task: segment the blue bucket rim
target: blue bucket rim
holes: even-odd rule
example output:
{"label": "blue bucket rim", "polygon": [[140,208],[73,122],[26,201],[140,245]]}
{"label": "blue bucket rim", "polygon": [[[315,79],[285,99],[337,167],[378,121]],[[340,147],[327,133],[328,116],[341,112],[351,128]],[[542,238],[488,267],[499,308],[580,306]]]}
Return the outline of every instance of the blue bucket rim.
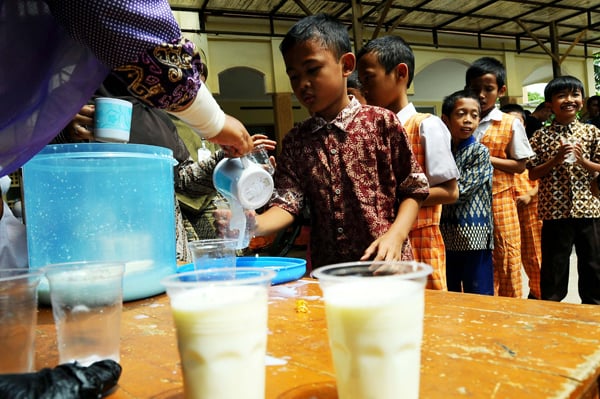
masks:
{"label": "blue bucket rim", "polygon": [[53,144],[47,145],[37,154],[31,160],[41,160],[50,158],[55,159],[58,157],[62,157],[71,159],[76,158],[100,157],[121,158],[162,158],[175,161],[172,150],[165,147],[143,144],[117,143],[75,143],[71,144]]}

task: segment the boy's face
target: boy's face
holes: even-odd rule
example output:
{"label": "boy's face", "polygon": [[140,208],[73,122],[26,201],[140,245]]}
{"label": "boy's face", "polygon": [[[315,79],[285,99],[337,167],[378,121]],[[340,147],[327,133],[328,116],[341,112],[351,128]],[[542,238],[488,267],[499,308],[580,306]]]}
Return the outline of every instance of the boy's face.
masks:
{"label": "boy's face", "polygon": [[480,116],[480,109],[479,104],[474,98],[462,98],[456,101],[454,108],[450,116],[442,115],[442,118],[448,127],[454,142],[459,142],[468,138],[472,135],[479,124]]}
{"label": "boy's face", "polygon": [[345,53],[338,61],[333,53],[316,40],[310,40],[294,46],[283,55],[287,73],[294,93],[303,106],[305,106],[311,115],[318,115],[328,120],[334,119],[338,114],[349,102],[346,90],[346,78],[353,72],[355,61],[353,53]]}
{"label": "boy's face", "polygon": [[583,97],[581,91],[577,89],[578,90],[564,89],[552,95],[552,100],[550,105],[553,113],[555,114],[555,120],[561,124],[569,124],[577,118],[577,112],[583,107]]}
{"label": "boy's face", "polygon": [[384,67],[378,60],[376,53],[365,53],[360,59],[357,68],[362,87],[363,93],[368,104],[383,107],[391,110],[397,113],[400,109],[399,101],[400,103],[398,85],[399,81],[402,77],[396,69],[387,74]]}
{"label": "boy's face", "polygon": [[589,119],[598,117],[600,114],[600,100],[598,99],[595,99],[591,100],[589,105],[588,108],[588,115]]}
{"label": "boy's face", "polygon": [[468,87],[478,94],[481,107],[481,117],[486,115],[494,108],[498,98],[504,96],[506,90],[506,86],[498,87],[495,74],[488,73],[473,79],[469,83]]}

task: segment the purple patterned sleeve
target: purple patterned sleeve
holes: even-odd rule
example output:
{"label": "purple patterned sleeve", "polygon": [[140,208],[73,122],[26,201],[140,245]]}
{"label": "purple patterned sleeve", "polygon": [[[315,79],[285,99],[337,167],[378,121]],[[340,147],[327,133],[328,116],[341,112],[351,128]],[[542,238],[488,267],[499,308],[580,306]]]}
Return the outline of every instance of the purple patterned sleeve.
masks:
{"label": "purple patterned sleeve", "polygon": [[91,48],[95,55],[107,65],[112,68],[126,64],[138,58],[139,55],[163,43],[177,43],[182,35],[167,0],[46,0],[53,15],[74,39]]}
{"label": "purple patterned sleeve", "polygon": [[200,76],[201,66],[200,56],[193,43],[182,38],[179,27],[166,0],[102,0],[98,1],[66,0],[49,0],[48,3],[54,16],[74,39],[89,47],[100,60],[114,70],[125,83],[132,94],[150,106],[173,111],[184,109],[194,99],[201,84]]}
{"label": "purple patterned sleeve", "polygon": [[193,101],[201,84],[200,75],[202,68],[200,56],[193,43],[183,38],[182,43],[170,44],[165,43],[143,53],[131,63],[118,67],[113,70],[125,83],[132,94],[149,105],[170,111],[177,111],[184,108]]}

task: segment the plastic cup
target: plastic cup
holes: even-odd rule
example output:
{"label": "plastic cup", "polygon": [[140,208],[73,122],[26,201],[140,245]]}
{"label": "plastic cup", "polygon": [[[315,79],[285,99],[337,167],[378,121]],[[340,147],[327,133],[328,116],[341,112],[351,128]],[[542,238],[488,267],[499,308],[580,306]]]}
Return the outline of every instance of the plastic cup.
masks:
{"label": "plastic cup", "polygon": [[[576,162],[576,157],[573,151],[569,152],[564,160],[564,163],[571,163],[571,164]],[[561,137],[561,143],[564,145],[568,144],[574,146],[578,143],[575,139],[569,139],[565,137]]]}
{"label": "plastic cup", "polygon": [[275,171],[274,167],[270,160],[268,152],[265,146],[261,144],[255,147],[250,153],[245,156],[256,164],[260,166],[264,169],[271,175],[273,175]]}
{"label": "plastic cup", "polygon": [[262,268],[226,268],[204,270],[174,275],[162,280],[169,297],[177,333],[178,346],[183,370],[184,390],[186,398],[203,399],[265,399],[265,361],[267,336],[268,290],[271,281],[275,275],[275,271]]}
{"label": "plastic cup", "polygon": [[37,287],[43,273],[39,271],[30,271],[26,269],[0,269],[0,353],[0,374],[32,372],[34,367],[35,350],[34,345],[37,320]]}
{"label": "plastic cup", "polygon": [[51,303],[56,327],[59,357],[59,363],[67,363],[76,361],[87,367],[96,361],[108,359],[120,362],[120,329],[122,308],[124,263],[99,261],[97,262],[77,262],[49,265],[43,269],[49,282]]}
{"label": "plastic cup", "polygon": [[110,142],[125,143],[129,142],[133,105],[131,102],[122,99],[103,97],[95,98],[95,112],[94,119],[95,123],[94,130],[94,137],[97,141],[106,142]]}
{"label": "plastic cup", "polygon": [[236,264],[236,253],[237,239],[233,238],[220,238],[216,239],[206,239],[193,241],[187,244],[191,252],[194,266],[194,270],[210,269],[215,268],[235,268]]}
{"label": "plastic cup", "polygon": [[423,327],[424,305],[424,289],[427,277],[432,271],[431,266],[415,262],[382,262],[373,261],[336,264],[315,269],[312,275],[318,279],[323,292],[330,345],[332,352],[339,399],[361,398],[396,399],[413,399],[419,398],[420,355]]}

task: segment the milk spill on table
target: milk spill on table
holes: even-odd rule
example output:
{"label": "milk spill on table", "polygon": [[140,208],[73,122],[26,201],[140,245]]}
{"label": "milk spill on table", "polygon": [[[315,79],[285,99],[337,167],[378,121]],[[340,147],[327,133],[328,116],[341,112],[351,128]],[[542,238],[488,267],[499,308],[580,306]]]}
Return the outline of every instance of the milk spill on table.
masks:
{"label": "milk spill on table", "polygon": [[185,397],[189,399],[240,399],[263,399],[265,386],[265,361],[267,333],[267,287],[248,286],[220,287],[212,287],[186,291],[173,297],[171,301],[177,332],[179,351],[183,368]]}
{"label": "milk spill on table", "polygon": [[[420,350],[424,305],[424,296],[422,283],[410,281],[397,281],[375,282],[371,279],[339,284],[328,288],[325,292],[326,313],[331,347],[335,368],[339,399],[403,399],[418,398],[420,369]],[[394,287],[387,287],[388,283]]]}

